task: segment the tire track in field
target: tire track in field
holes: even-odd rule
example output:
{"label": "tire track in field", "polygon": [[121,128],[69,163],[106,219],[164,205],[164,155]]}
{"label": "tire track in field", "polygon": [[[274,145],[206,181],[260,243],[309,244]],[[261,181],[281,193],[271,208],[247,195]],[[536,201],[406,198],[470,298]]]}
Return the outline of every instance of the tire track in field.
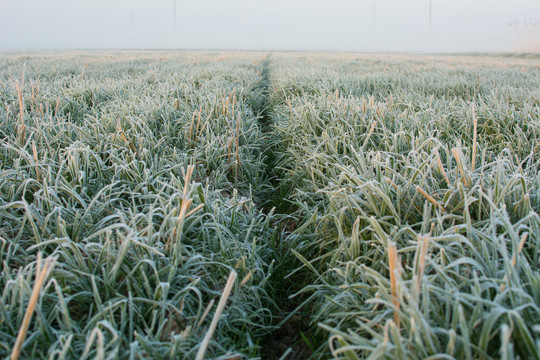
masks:
{"label": "tire track in field", "polygon": [[[302,316],[299,310],[300,302],[298,298],[291,299],[290,296],[301,290],[298,286],[301,282],[285,278],[296,259],[290,250],[286,234],[291,231],[286,221],[279,221],[276,225],[276,242],[273,246],[277,265],[271,277],[276,305],[274,317],[274,330],[262,339],[261,352],[262,359],[306,359],[313,353],[305,340],[310,332],[310,321],[306,316]],[[279,218],[282,214],[283,220],[291,212],[290,205],[286,199],[291,192],[279,185],[282,175],[277,165],[276,147],[279,141],[276,137],[273,121],[273,107],[270,98],[271,76],[271,53],[261,62],[260,80],[253,89],[254,97],[251,105],[253,110],[258,117],[265,140],[264,159],[265,167],[263,171],[268,184],[268,190],[256,195],[265,213],[273,212]]]}
{"label": "tire track in field", "polygon": [[259,199],[262,203],[263,207],[267,213],[271,208],[275,206],[275,201],[273,194],[276,187],[276,178],[273,170],[275,163],[275,155],[272,137],[273,133],[272,118],[272,105],[269,96],[269,91],[271,82],[270,73],[270,62],[271,54],[268,54],[261,63],[260,76],[260,80],[251,91],[255,94],[252,100],[251,107],[258,118],[264,138],[264,148],[263,152],[264,156],[264,167],[263,171],[268,184],[268,190],[258,195]]}

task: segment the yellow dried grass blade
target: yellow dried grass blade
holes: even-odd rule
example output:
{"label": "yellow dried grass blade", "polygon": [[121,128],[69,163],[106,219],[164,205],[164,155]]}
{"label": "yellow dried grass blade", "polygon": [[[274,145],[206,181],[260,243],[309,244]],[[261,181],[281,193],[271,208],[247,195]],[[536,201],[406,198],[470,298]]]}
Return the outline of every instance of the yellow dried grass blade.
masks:
{"label": "yellow dried grass blade", "polygon": [[418,185],[416,189],[416,190],[425,197],[429,201],[434,205],[438,207],[443,211],[445,211],[444,207],[440,204],[430,195],[421,188]]}
{"label": "yellow dried grass blade", "polygon": [[472,157],[472,161],[471,170],[474,171],[475,167],[476,157],[477,137],[477,120],[475,112],[475,108],[474,103],[472,104],[473,122],[474,131],[473,138]]}
{"label": "yellow dried grass blade", "polygon": [[221,317],[223,311],[237,276],[237,273],[233,270],[230,274],[228,280],[220,298],[217,308],[209,328],[204,338],[198,351],[196,356],[196,360],[203,360],[204,356],[214,332]]}
{"label": "yellow dried grass blade", "polygon": [[398,312],[400,305],[398,294],[397,284],[397,280],[399,268],[399,263],[396,246],[391,241],[388,245],[388,254],[390,273],[391,288],[392,300],[395,308],[394,313],[394,320],[398,329],[400,326],[400,320]]}
{"label": "yellow dried grass blade", "polygon": [[35,283],[31,295],[16,341],[12,350],[11,360],[16,360],[19,358],[26,335],[42,288],[46,278],[55,263],[56,259],[50,257],[46,259],[42,270],[41,266],[42,260],[42,255],[40,251],[37,256]]}

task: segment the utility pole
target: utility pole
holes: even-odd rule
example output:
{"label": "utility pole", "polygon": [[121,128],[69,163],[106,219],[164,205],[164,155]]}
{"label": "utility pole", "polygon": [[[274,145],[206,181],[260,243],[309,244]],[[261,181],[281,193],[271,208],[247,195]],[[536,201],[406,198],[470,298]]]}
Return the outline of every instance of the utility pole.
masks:
{"label": "utility pole", "polygon": [[373,32],[374,38],[377,34],[376,13],[376,2],[375,0],[373,1],[372,12],[372,20]]}
{"label": "utility pole", "polygon": [[173,32],[176,32],[176,0],[173,0]]}
{"label": "utility pole", "polygon": [[245,0],[241,0],[241,25],[242,33],[244,33],[245,29],[244,16],[244,12]]}
{"label": "utility pole", "polygon": [[429,0],[429,33],[431,39],[432,23],[432,0]]}

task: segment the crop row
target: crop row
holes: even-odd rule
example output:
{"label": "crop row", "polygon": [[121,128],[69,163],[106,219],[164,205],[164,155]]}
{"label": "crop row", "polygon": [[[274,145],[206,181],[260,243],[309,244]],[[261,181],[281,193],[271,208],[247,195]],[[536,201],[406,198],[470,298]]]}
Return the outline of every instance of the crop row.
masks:
{"label": "crop row", "polygon": [[466,58],[459,63],[419,57],[379,59],[360,55],[353,61],[342,61],[331,67],[327,58],[282,58],[274,63],[272,92],[275,131],[280,135],[275,146],[281,160],[280,168],[298,228],[287,236],[301,265],[295,270],[308,279],[298,294],[313,314],[312,324],[319,327],[319,355],[328,353],[337,358],[525,358],[539,358],[540,279],[538,268],[540,261],[540,159],[539,144],[540,116],[537,67],[534,63],[508,64],[503,60]]}
{"label": "crop row", "polygon": [[[272,302],[267,281],[272,268],[271,244],[275,236],[269,217],[260,211],[253,194],[264,192],[263,155],[263,134],[251,105],[259,78],[261,56],[188,55],[180,57],[166,54],[113,55],[65,55],[31,58],[7,57],[2,60],[0,103],[0,237],[2,272],[0,279],[0,352],[3,357],[12,352],[18,336],[24,340],[21,356],[47,358],[148,358],[195,357],[214,317],[219,321],[205,356],[256,356],[261,335],[270,326]],[[222,314],[215,310],[230,273],[239,276]]]}

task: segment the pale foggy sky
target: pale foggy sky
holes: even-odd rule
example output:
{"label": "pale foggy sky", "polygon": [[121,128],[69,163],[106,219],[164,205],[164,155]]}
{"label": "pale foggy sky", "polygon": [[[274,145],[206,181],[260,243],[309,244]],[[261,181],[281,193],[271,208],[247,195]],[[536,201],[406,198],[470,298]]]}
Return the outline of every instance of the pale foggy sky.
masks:
{"label": "pale foggy sky", "polygon": [[174,0],[0,0],[0,49],[219,49],[397,51],[445,52],[458,51],[540,51],[540,0],[432,0],[432,19],[431,32],[429,25],[429,0],[176,0],[176,22],[174,14]]}

